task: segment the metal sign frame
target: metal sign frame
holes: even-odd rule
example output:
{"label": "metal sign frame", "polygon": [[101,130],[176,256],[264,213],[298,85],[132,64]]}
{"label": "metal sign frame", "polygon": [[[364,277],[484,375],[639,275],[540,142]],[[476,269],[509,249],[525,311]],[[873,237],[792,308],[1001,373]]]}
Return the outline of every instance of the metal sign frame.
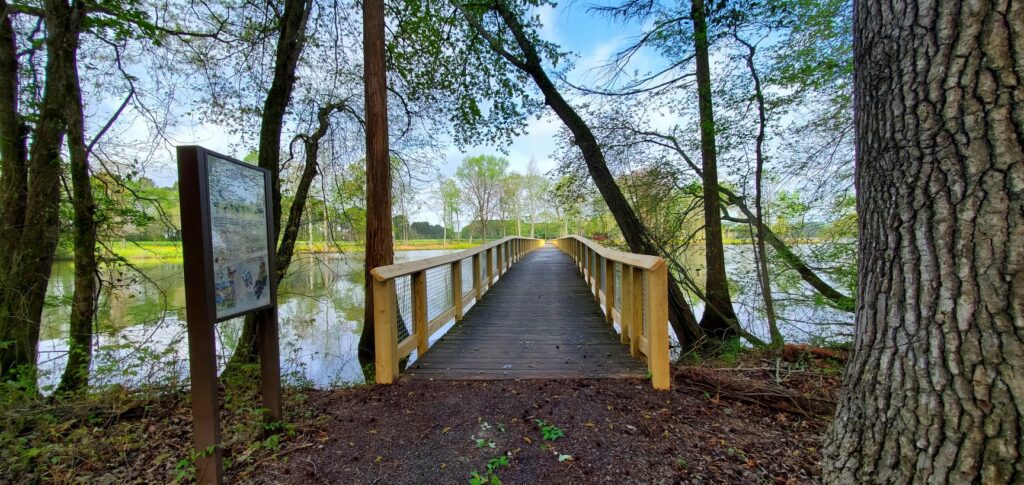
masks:
{"label": "metal sign frame", "polygon": [[[277,310],[277,287],[275,262],[277,233],[274,228],[271,191],[272,185],[270,171],[197,146],[178,146],[177,152],[187,318],[193,423],[193,437],[196,453],[196,480],[200,483],[222,483],[223,473],[219,411],[215,326],[218,322],[256,312],[263,403],[268,421],[281,420],[280,375]],[[216,310],[208,165],[210,156],[259,172],[263,175],[267,237],[268,304],[218,317]]]}

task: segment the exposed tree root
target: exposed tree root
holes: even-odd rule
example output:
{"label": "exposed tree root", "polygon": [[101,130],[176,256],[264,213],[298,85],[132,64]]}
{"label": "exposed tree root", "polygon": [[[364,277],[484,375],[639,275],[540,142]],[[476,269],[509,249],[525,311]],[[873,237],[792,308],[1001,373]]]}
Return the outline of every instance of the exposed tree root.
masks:
{"label": "exposed tree root", "polygon": [[829,400],[805,396],[790,389],[758,380],[728,375],[711,369],[693,368],[678,368],[675,373],[675,379],[679,385],[699,388],[709,392],[715,396],[756,404],[779,411],[804,416],[827,416],[834,413],[836,402]]}

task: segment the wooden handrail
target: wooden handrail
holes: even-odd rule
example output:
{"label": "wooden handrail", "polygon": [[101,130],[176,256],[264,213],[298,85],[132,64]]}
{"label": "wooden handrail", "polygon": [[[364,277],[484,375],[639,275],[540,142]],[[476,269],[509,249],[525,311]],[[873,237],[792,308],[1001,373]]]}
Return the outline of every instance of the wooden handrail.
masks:
{"label": "wooden handrail", "polygon": [[[544,245],[544,240],[512,236],[493,241],[473,248],[449,254],[375,268],[371,269],[374,307],[375,368],[376,383],[389,384],[398,380],[399,360],[415,351],[421,356],[429,350],[429,338],[453,318],[457,321],[462,320],[465,306],[473,298],[479,300],[505,271],[529,252]],[[427,270],[445,266],[450,267],[452,278],[452,305],[443,309],[437,316],[428,320],[428,305]],[[397,338],[398,313],[398,300],[395,278],[410,276],[410,299],[412,314],[404,317],[411,318],[413,331],[410,336],[400,342]],[[463,282],[462,277],[462,263],[467,258],[471,258],[473,276],[471,282]],[[462,291],[465,283],[473,284],[472,291]],[[485,267],[487,273],[482,277],[480,273]]]}
{"label": "wooden handrail", "polygon": [[[667,266],[661,257],[628,253],[604,247],[589,239],[577,236],[568,236],[556,240],[555,245],[573,259],[595,297],[604,310],[609,324],[619,323],[621,343],[629,345],[632,356],[646,359],[653,387],[660,390],[670,389],[668,318],[668,291]],[[619,290],[614,284],[615,262],[622,266],[622,276]],[[621,307],[616,309],[615,294],[621,290]],[[605,275],[603,288],[599,283],[602,267]]]}
{"label": "wooden handrail", "polygon": [[578,241],[591,249],[603,258],[608,259],[637,268],[648,270],[654,269],[658,264],[665,264],[664,259],[660,257],[625,252],[602,246],[598,243],[589,239],[573,235],[560,238],[556,241],[571,239]]}
{"label": "wooden handrail", "polygon": [[411,274],[417,272],[462,260],[501,245],[506,242],[514,240],[543,241],[538,239],[510,236],[461,251],[422,259],[378,267],[371,270],[371,274],[378,281],[383,281]]}

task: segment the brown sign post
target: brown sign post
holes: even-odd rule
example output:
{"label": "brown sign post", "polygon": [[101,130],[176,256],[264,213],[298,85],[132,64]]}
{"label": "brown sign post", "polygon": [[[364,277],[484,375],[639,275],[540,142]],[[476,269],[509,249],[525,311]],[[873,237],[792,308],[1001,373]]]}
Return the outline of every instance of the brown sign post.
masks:
{"label": "brown sign post", "polygon": [[259,331],[262,395],[269,421],[281,420],[280,374],[274,255],[276,246],[276,233],[273,225],[270,194],[271,178],[269,171],[213,152],[198,146],[178,146],[177,151],[189,350],[194,443],[196,454],[196,480],[200,483],[221,483],[223,474],[214,324],[218,322],[256,312]]}

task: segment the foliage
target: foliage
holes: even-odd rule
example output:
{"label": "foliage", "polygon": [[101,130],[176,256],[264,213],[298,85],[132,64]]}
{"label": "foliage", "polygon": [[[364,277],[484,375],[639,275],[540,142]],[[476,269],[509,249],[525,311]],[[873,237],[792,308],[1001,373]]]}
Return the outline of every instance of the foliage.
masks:
{"label": "foliage", "polygon": [[543,440],[553,442],[565,436],[565,431],[542,419],[535,419],[535,422],[541,432]]}
{"label": "foliage", "polygon": [[480,155],[465,158],[456,171],[456,178],[459,182],[465,202],[473,209],[475,219],[480,223],[481,237],[487,238],[487,223],[493,219],[501,201],[503,187],[502,183],[507,171],[509,163],[507,158],[490,155]]}

